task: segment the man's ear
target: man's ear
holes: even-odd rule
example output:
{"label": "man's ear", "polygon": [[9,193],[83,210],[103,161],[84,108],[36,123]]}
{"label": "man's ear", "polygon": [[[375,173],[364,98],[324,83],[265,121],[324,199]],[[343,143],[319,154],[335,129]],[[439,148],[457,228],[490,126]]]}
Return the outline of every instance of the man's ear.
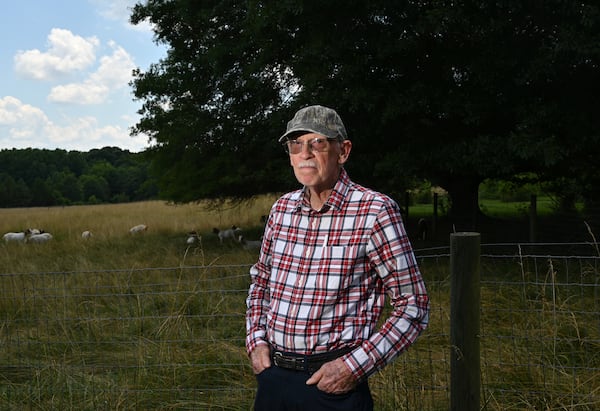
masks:
{"label": "man's ear", "polygon": [[340,153],[338,157],[338,163],[341,165],[346,164],[344,163],[348,160],[352,147],[352,142],[349,140],[345,140],[340,143],[341,150]]}

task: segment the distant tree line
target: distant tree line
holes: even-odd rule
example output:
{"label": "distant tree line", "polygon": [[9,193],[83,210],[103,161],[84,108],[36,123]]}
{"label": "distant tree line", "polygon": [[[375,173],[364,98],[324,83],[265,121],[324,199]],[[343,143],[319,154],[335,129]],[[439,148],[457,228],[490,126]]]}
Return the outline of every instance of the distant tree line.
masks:
{"label": "distant tree line", "polygon": [[152,199],[158,196],[157,186],[148,172],[148,164],[143,153],[134,153],[115,147],[105,147],[87,152],[39,149],[20,149],[0,150],[0,207],[25,207],[128,202]]}

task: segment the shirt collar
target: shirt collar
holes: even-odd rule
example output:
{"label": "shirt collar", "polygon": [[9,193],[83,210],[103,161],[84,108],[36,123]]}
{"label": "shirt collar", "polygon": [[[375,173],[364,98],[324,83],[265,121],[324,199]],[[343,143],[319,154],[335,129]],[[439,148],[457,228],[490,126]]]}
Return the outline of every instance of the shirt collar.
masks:
{"label": "shirt collar", "polygon": [[[330,195],[324,205],[322,209],[325,210],[331,209],[340,210],[352,184],[346,171],[343,167],[337,181]],[[310,209],[310,202],[307,195],[308,190],[306,186],[300,191],[297,201],[296,208],[298,211],[303,208]]]}

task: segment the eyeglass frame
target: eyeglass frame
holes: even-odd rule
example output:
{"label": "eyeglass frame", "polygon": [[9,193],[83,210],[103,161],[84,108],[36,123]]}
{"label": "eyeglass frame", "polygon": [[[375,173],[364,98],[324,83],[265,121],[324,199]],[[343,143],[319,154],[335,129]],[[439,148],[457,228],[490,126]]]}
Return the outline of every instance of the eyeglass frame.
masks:
{"label": "eyeglass frame", "polygon": [[[322,136],[324,137],[315,137],[306,141],[302,142],[297,140],[297,138],[291,139],[286,140],[283,144],[284,150],[289,154],[294,154],[294,155],[302,153],[304,149],[304,146],[308,145],[310,152],[328,152],[329,145],[325,148],[321,150],[315,149],[313,145],[316,140],[333,141],[342,141],[337,137],[328,137]],[[297,152],[292,152],[290,147],[290,143],[296,144],[301,149]]]}

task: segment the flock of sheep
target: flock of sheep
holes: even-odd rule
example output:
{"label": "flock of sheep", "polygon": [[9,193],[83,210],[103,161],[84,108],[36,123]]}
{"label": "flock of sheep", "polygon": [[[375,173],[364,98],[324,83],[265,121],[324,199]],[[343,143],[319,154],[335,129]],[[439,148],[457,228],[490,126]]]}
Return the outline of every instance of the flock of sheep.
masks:
{"label": "flock of sheep", "polygon": [[[216,234],[222,246],[226,242],[237,242],[241,244],[244,249],[251,250],[256,250],[261,248],[261,240],[246,240],[242,235],[242,230],[235,225],[230,228],[221,230],[217,228],[213,228],[213,233]],[[29,228],[20,232],[8,232],[3,235],[3,240],[7,243],[11,242],[32,243],[44,243],[53,239],[52,234],[48,233],[41,229],[33,228]],[[187,245],[193,245],[201,242],[201,237],[196,231],[188,232],[188,237],[186,241]],[[144,224],[140,224],[130,228],[128,232],[132,235],[136,235],[147,231],[148,226]],[[82,232],[81,237],[85,240],[92,238],[93,235],[91,231],[87,230]]]}
{"label": "flock of sheep", "polygon": [[20,232],[9,232],[3,235],[4,242],[15,242],[38,243],[43,243],[51,240],[54,237],[49,233],[42,231],[44,230],[34,228],[30,228]]}
{"label": "flock of sheep", "polygon": [[[44,243],[53,239],[52,234],[44,231],[43,229],[33,228],[29,228],[20,232],[8,232],[3,235],[3,240],[7,243],[11,242],[32,243]],[[140,224],[130,228],[129,232],[133,235],[143,232],[147,230],[147,226],[143,224]],[[91,231],[87,230],[82,232],[81,237],[84,239],[90,239],[93,235]]]}
{"label": "flock of sheep", "polygon": [[[218,238],[221,245],[225,244],[226,241],[233,242],[237,242],[241,244],[244,249],[249,250],[256,250],[260,249],[262,241],[258,240],[247,240],[243,237],[241,228],[234,225],[230,228],[221,230],[217,228],[213,228],[213,233],[217,235]],[[188,240],[189,245],[191,236]]]}
{"label": "flock of sheep", "polygon": [[[221,246],[227,242],[239,242],[245,250],[256,250],[260,249],[262,241],[260,240],[247,240],[243,237],[241,228],[234,225],[230,228],[224,229],[213,228],[212,232],[217,235]],[[195,231],[189,232],[186,244],[191,245],[196,244],[201,242],[201,236]]]}

